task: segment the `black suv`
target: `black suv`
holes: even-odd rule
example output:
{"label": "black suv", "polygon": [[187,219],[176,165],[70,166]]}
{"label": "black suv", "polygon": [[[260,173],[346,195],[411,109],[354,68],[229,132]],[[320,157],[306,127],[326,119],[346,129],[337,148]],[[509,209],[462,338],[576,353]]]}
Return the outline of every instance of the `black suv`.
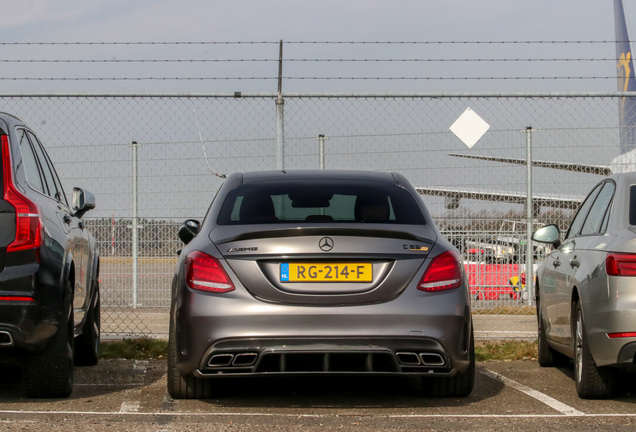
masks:
{"label": "black suv", "polygon": [[100,303],[98,279],[99,257],[95,247],[95,240],[88,232],[81,218],[86,211],[96,206],[93,194],[78,188],[74,188],[72,207],[68,202],[62,186],[50,159],[35,134],[17,118],[5,113],[0,113],[0,154],[2,171],[0,177],[3,195],[0,199],[0,364],[22,365],[26,394],[30,397],[68,397],[73,389],[73,364],[92,365],[97,363],[100,334]]}

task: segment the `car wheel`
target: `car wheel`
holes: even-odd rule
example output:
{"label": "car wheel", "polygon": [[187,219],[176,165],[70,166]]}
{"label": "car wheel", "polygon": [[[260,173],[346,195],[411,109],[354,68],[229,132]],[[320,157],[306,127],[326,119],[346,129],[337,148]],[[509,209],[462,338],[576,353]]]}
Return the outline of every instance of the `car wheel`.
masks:
{"label": "car wheel", "polygon": [[540,301],[538,299],[536,304],[537,312],[538,334],[538,352],[537,359],[540,366],[544,367],[565,366],[569,363],[569,359],[564,355],[554,350],[549,346],[545,332],[541,309]]}
{"label": "car wheel", "polygon": [[470,363],[467,370],[452,377],[423,377],[421,380],[422,390],[426,396],[435,397],[467,397],[472,391],[474,386],[475,372],[474,337],[471,329],[469,348],[469,357]]}
{"label": "car wheel", "polygon": [[177,352],[176,331],[171,318],[169,338],[168,355],[167,387],[169,395],[175,399],[204,399],[212,397],[211,384],[208,380],[199,379],[191,375],[182,375],[176,367]]}
{"label": "car wheel", "polygon": [[575,345],[574,372],[577,393],[581,398],[588,399],[603,399],[611,397],[614,392],[616,385],[616,371],[609,368],[597,368],[588,346],[588,342],[585,331],[585,325],[581,305],[577,302],[575,310],[574,339]]}
{"label": "car wheel", "polygon": [[76,338],[75,343],[75,365],[90,366],[98,364],[99,355],[101,318],[100,309],[100,296],[99,283],[95,280],[94,287],[96,299],[93,304],[89,309],[87,313],[85,322],[83,326],[81,335]]}
{"label": "car wheel", "polygon": [[65,320],[59,327],[55,335],[42,352],[28,356],[25,360],[23,370],[25,389],[28,397],[45,398],[60,398],[67,397],[71,394],[73,385],[74,330],[74,324],[72,300],[72,290],[70,282],[67,282],[67,294],[64,303],[62,316]]}

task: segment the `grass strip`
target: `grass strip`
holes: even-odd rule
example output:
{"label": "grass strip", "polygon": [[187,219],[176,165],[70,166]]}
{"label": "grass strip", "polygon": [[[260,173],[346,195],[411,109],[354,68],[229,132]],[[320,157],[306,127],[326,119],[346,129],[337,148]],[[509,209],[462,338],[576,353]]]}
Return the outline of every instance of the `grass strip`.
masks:
{"label": "grass strip", "polygon": [[132,338],[115,341],[103,341],[100,345],[99,356],[103,359],[132,359],[136,360],[153,359],[167,359],[168,348],[168,344],[167,340],[156,339],[145,337]]}
{"label": "grass strip", "polygon": [[[106,341],[101,343],[100,350],[100,358],[105,359],[133,359],[137,360],[150,359],[167,359],[168,343],[166,340],[156,339],[144,337],[132,338],[119,341]],[[477,362],[492,361],[508,361],[535,360],[537,355],[537,341],[495,340],[477,341],[475,345],[475,354]]]}

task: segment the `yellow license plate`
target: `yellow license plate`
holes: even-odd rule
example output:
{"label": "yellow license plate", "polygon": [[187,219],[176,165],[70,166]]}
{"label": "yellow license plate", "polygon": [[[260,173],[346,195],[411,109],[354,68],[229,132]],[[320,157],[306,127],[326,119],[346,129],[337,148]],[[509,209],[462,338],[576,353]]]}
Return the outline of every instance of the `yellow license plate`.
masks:
{"label": "yellow license plate", "polygon": [[347,262],[343,263],[280,263],[280,278],[281,282],[371,282],[373,277],[372,263],[356,263]]}

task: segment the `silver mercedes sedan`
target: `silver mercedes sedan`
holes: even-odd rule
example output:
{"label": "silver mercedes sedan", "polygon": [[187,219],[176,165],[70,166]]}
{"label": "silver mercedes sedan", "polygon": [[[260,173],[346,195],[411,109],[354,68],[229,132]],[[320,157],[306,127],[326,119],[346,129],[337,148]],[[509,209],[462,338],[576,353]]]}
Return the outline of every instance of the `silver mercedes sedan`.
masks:
{"label": "silver mercedes sedan", "polygon": [[537,272],[538,362],[543,366],[565,365],[573,358],[576,389],[580,398],[609,398],[615,393],[621,372],[635,371],[636,357],[636,173],[614,174],[596,185],[580,207],[562,242],[559,230],[554,224],[543,227],[534,233],[534,240],[552,244],[555,248],[540,265]]}
{"label": "silver mercedes sedan", "polygon": [[440,235],[419,195],[401,174],[357,171],[281,171],[231,174],[214,198],[203,222],[187,220],[178,234],[186,246],[181,250],[173,281],[169,334],[168,393],[174,398],[207,398],[218,394],[218,380],[236,377],[279,376],[354,375],[416,377],[426,395],[464,397],[473,390],[475,367],[473,334],[468,284],[458,252]]}

